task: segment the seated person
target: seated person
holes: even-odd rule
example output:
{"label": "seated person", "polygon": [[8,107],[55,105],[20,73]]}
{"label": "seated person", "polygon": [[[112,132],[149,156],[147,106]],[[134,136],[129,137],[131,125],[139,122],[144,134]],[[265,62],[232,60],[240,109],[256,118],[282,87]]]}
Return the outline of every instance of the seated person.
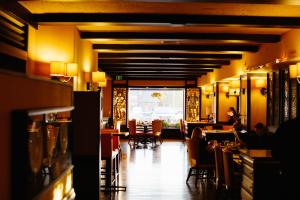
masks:
{"label": "seated person", "polygon": [[204,137],[203,137],[201,128],[199,127],[197,127],[193,129],[193,130],[191,138],[191,142],[193,145],[197,145],[199,150],[199,162],[204,164],[205,163],[214,163],[214,153],[213,149],[214,147],[214,143],[212,142],[207,142]]}
{"label": "seated person", "polygon": [[252,149],[267,149],[271,148],[271,136],[268,132],[267,129],[263,123],[259,122],[255,125],[254,130],[255,131],[251,131],[248,133],[243,134],[239,135],[240,139],[245,143],[246,143],[247,148]]}
{"label": "seated person", "polygon": [[228,113],[227,112],[228,118],[228,124],[233,125],[235,121],[238,117],[238,114],[234,108],[235,107],[230,107]]}
{"label": "seated person", "polygon": [[244,125],[242,125],[241,120],[240,118],[237,118],[234,123],[233,126],[234,130],[238,132],[244,130],[245,126],[244,128]]}

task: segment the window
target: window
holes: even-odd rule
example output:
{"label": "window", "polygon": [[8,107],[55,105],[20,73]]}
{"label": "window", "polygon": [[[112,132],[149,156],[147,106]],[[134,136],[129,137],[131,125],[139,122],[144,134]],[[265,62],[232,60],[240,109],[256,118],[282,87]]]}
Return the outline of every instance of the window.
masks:
{"label": "window", "polygon": [[160,119],[166,121],[170,125],[178,123],[181,118],[182,120],[184,113],[184,88],[130,88],[128,92],[128,119],[135,119],[139,122],[150,122],[154,119]]}

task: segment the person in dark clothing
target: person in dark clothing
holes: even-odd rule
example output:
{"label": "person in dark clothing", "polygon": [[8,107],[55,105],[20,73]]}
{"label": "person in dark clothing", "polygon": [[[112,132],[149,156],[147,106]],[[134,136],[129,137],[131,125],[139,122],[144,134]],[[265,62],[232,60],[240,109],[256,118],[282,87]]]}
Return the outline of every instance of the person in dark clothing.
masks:
{"label": "person in dark clothing", "polygon": [[234,123],[233,126],[234,130],[238,132],[243,130],[244,129],[245,129],[244,125],[241,123],[241,119],[239,118],[237,118]]}
{"label": "person in dark clothing", "polygon": [[114,126],[113,117],[109,117],[108,120],[108,128],[114,128]]}
{"label": "person in dark clothing", "polygon": [[229,119],[228,120],[228,124],[233,125],[237,118],[238,118],[238,114],[233,107],[230,107],[228,113],[227,114]]}
{"label": "person in dark clothing", "polygon": [[267,135],[267,129],[263,123],[259,122],[255,125],[254,130],[255,128],[255,134],[258,136],[262,136]]}
{"label": "person in dark clothing", "polygon": [[241,139],[248,149],[270,149],[271,147],[272,139],[272,135],[269,134],[267,129],[263,123],[259,122],[255,125],[254,130],[243,134],[240,134],[239,137]]}
{"label": "person in dark clothing", "polygon": [[272,156],[280,162],[281,174],[281,180],[278,180],[278,183],[281,184],[281,189],[282,187],[280,199],[296,199],[300,197],[300,191],[298,185],[299,176],[300,172],[299,155],[300,150],[299,149],[299,143],[300,121],[300,117],[287,121],[281,124],[277,130],[274,135],[271,149],[272,151]]}
{"label": "person in dark clothing", "polygon": [[191,140],[195,142],[193,143],[198,146],[199,152],[199,163],[203,164],[206,163],[213,163],[214,159],[213,148],[213,142],[207,142],[204,137],[203,137],[201,128],[197,127],[195,128],[194,128],[192,133]]}

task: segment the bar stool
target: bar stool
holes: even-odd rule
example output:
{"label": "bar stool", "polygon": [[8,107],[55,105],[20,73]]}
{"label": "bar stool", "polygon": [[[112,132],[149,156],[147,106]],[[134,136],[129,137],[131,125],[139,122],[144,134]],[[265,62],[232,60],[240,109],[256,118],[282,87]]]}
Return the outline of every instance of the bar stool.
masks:
{"label": "bar stool", "polygon": [[118,135],[112,135],[118,133],[118,129],[101,129],[101,160],[105,161],[106,166],[101,168],[102,181],[103,180],[105,180],[105,184],[103,187],[107,190],[113,191],[118,190],[122,190],[120,189],[126,190],[126,187],[122,186],[119,186],[119,173],[120,175],[119,169],[121,158],[120,160],[121,155],[119,137]]}

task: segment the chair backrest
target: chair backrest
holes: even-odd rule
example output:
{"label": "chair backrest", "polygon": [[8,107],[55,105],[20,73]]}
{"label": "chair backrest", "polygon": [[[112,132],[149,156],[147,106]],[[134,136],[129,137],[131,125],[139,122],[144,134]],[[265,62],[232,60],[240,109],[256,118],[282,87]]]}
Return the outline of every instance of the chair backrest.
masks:
{"label": "chair backrest", "polygon": [[184,120],[182,120],[182,125],[183,133],[187,132],[186,131],[186,121]]}
{"label": "chair backrest", "polygon": [[[112,136],[113,140],[113,142],[112,146],[113,150],[118,149],[120,145],[119,136]],[[100,130],[102,135],[105,134],[119,133],[118,132],[120,131],[117,129],[102,129]]]}
{"label": "chair backrest", "polygon": [[136,120],[134,119],[130,120],[128,122],[129,131],[129,134],[132,135],[136,134]]}
{"label": "chair backrest", "polygon": [[181,118],[179,124],[180,128],[180,132],[183,133],[184,131],[183,124],[183,120]]}
{"label": "chair backrest", "polygon": [[197,140],[188,139],[186,142],[187,146],[188,156],[188,160],[191,167],[196,166],[198,158],[199,158],[199,152],[197,146],[198,148]]}
{"label": "chair backrest", "polygon": [[113,144],[113,139],[112,134],[108,133],[104,134],[101,134],[101,157],[103,157],[108,158],[112,156]]}
{"label": "chair backrest", "polygon": [[234,178],[233,167],[233,157],[232,152],[224,148],[222,150],[223,159],[224,171],[224,179],[225,185],[227,189],[232,187],[233,185]]}
{"label": "chair backrest", "polygon": [[216,145],[214,148],[215,158],[216,176],[216,180],[218,185],[222,184],[224,181],[224,174],[223,159],[222,150],[220,145]]}
{"label": "chair backrest", "polygon": [[162,120],[153,120],[152,123],[152,129],[153,133],[161,133],[162,127]]}

